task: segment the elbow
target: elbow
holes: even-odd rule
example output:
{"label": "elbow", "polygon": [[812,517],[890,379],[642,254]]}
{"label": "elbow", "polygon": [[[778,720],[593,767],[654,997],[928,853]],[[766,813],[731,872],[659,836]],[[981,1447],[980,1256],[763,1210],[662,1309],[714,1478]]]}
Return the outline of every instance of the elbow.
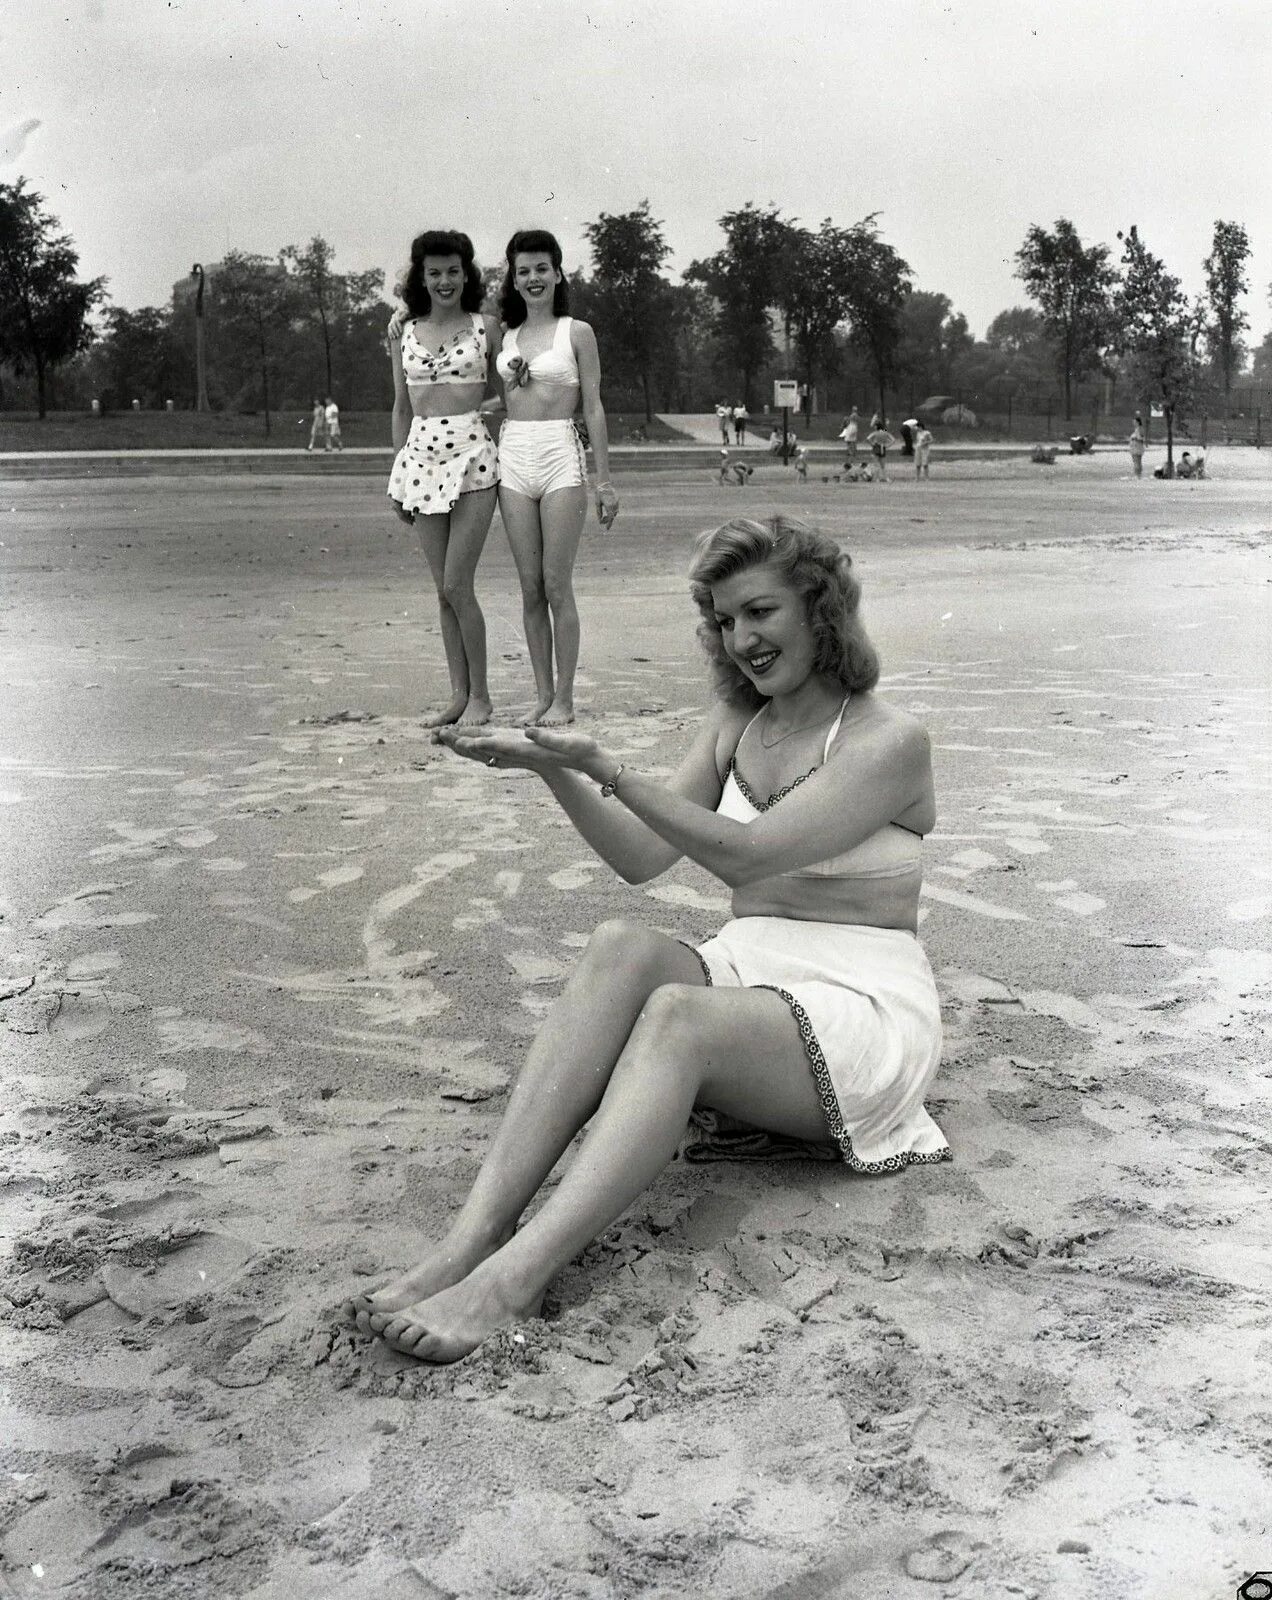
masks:
{"label": "elbow", "polygon": [[747,887],[768,875],[763,865],[756,859],[754,850],[744,845],[738,848],[725,847],[721,852],[721,859],[713,869],[715,875],[727,887],[733,890]]}

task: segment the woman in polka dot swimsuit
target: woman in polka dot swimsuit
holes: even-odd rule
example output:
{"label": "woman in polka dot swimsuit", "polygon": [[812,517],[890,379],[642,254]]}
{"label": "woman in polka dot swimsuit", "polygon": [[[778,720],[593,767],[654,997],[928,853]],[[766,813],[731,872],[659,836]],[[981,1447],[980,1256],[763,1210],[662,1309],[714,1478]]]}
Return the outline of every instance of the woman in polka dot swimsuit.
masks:
{"label": "woman in polka dot swimsuit", "polygon": [[400,518],[415,525],[437,589],[444,648],[452,687],[450,702],[424,722],[426,727],[485,724],[493,714],[488,690],[485,623],[473,582],[494,511],[498,478],[497,452],[479,409],[496,391],[493,364],[500,340],[496,319],[479,313],[485,291],[469,238],[463,233],[434,231],[420,234],[412,243],[410,265],[400,291],[407,310],[390,323],[388,342],[394,377],[393,443],[398,450],[387,491]]}

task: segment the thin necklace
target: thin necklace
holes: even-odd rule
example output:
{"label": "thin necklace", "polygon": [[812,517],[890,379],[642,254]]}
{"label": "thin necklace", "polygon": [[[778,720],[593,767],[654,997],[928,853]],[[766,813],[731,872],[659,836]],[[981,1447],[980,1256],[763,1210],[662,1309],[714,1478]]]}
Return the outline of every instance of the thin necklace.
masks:
{"label": "thin necklace", "polygon": [[[816,721],[790,730],[771,740],[765,740],[762,723],[759,732],[759,738],[763,748],[770,749],[801,732],[807,731],[831,720],[835,713],[831,713]],[[765,715],[765,720],[768,720],[769,710],[766,706]],[[841,703],[840,712],[845,708]]]}

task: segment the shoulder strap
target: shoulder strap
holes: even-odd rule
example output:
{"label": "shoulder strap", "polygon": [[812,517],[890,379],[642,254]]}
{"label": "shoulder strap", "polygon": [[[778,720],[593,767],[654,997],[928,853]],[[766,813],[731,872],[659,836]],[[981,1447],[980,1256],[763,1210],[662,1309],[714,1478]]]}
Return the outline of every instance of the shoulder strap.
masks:
{"label": "shoulder strap", "polygon": [[844,714],[851,698],[850,694],[844,699],[837,716],[827,736],[823,749],[822,764],[824,765],[828,759],[832,744],[841,726]]}
{"label": "shoulder strap", "polygon": [[568,315],[558,318],[557,328],[554,333],[553,348],[560,349],[563,342],[568,348],[570,340],[570,328],[574,319]]}

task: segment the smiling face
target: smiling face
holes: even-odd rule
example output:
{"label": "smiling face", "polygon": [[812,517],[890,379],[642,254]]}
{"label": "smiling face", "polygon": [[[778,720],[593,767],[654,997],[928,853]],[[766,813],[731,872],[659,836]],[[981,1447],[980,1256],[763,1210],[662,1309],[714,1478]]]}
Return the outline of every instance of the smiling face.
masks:
{"label": "smiling face", "polygon": [[545,302],[551,306],[555,287],[562,280],[562,273],[554,266],[551,255],[546,252],[518,252],[514,257],[513,284],[528,306]]}
{"label": "smiling face", "polygon": [[763,696],[794,694],[812,673],[816,656],[816,641],[808,619],[805,598],[789,586],[779,569],[770,564],[751,566],[712,586],[712,602],[725,652]]}
{"label": "smiling face", "polygon": [[423,284],[430,296],[433,305],[443,309],[458,307],[463,291],[465,278],[462,260],[458,254],[440,256],[426,255],[423,262],[422,277]]}

